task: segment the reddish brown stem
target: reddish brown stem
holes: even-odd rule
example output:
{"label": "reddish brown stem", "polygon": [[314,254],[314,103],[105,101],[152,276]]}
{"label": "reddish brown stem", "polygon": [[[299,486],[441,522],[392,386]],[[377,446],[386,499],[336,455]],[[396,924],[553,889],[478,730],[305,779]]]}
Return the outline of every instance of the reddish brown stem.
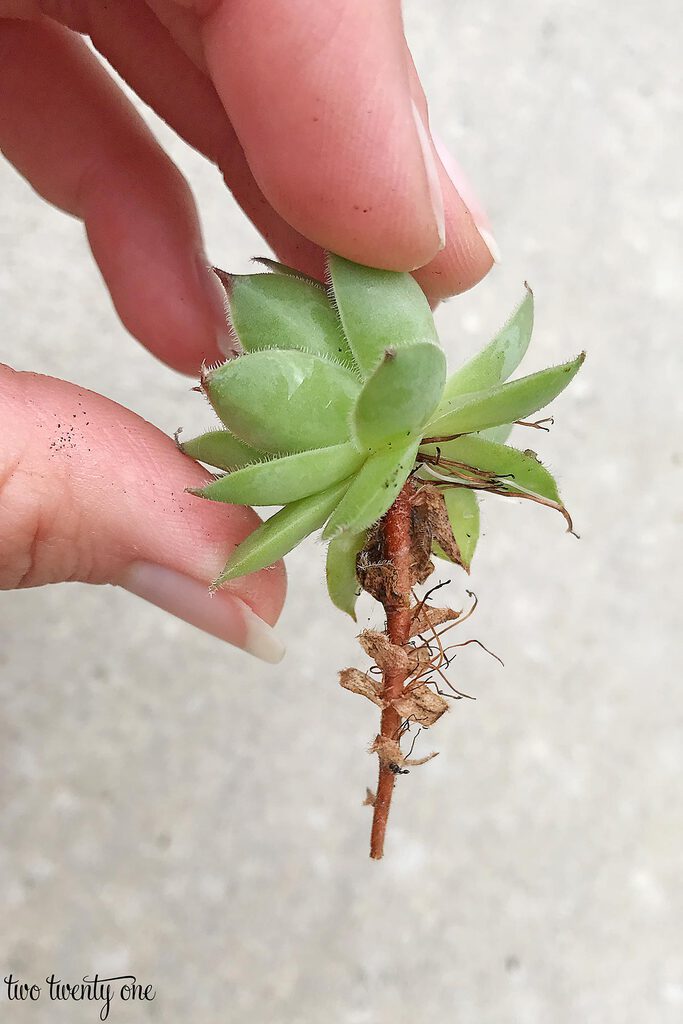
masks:
{"label": "reddish brown stem", "polygon": [[[411,588],[411,499],[414,489],[409,479],[383,520],[384,554],[395,572],[392,598],[384,604],[387,622],[387,634],[392,643],[401,646],[405,644],[409,638],[412,615],[410,604]],[[387,764],[380,762],[379,777],[373,815],[370,856],[374,859],[382,859],[386,829],[396,776]],[[407,673],[399,671],[386,671],[383,677],[382,699],[387,703],[401,695]],[[380,735],[398,741],[401,724],[401,717],[394,707],[388,705],[382,713]]]}

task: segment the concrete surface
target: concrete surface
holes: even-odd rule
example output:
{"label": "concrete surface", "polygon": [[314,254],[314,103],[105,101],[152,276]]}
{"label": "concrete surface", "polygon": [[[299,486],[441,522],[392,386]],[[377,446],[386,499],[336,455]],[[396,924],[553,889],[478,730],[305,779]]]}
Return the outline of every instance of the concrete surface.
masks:
{"label": "concrete surface", "polygon": [[[2,803],[0,968],[28,980],[132,971],[158,989],[154,1003],[111,1008],[115,1021],[385,1024],[678,1024],[683,1018],[681,742],[680,599],[681,450],[680,77],[678,4],[607,3],[411,3],[405,5],[409,35],[431,99],[434,123],[470,172],[489,208],[505,260],[485,284],[438,312],[452,360],[471,352],[503,321],[527,277],[537,296],[537,330],[528,365],[541,366],[587,347],[590,357],[576,384],[557,404],[555,432],[533,440],[555,467],[582,540],[568,537],[551,511],[485,502],[485,534],[471,581],[481,603],[471,631],[504,658],[505,669],[470,647],[458,657],[456,678],[478,701],[459,703],[432,735],[441,757],[400,781],[387,859],[380,865],[367,861],[368,812],[359,802],[376,769],[364,750],[374,728],[374,714],[336,685],[336,669],[359,661],[351,625],[324,602],[321,549],[313,544],[289,559],[291,592],[280,630],[289,637],[289,655],[278,669],[261,665],[122,593],[73,585],[0,596]],[[2,358],[18,367],[42,369],[102,391],[168,429],[203,422],[187,383],[160,367],[123,334],[88,253],[80,225],[41,204],[11,168],[0,167]],[[197,191],[213,258],[238,270],[264,247],[232,207],[210,167],[158,129]],[[41,1003],[0,1007],[2,1024],[95,1021],[98,1007]]]}

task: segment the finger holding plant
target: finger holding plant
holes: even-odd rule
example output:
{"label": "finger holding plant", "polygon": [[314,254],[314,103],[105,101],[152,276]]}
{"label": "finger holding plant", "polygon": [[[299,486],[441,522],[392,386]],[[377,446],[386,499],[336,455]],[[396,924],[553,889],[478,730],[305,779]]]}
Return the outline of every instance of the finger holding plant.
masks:
{"label": "finger holding plant", "polygon": [[[389,270],[412,270],[432,302],[471,288],[489,272],[497,252],[489,222],[462,170],[431,134],[426,99],[405,38],[401,7],[395,0],[346,0],[341,4],[261,0],[236,5],[232,0],[42,4],[24,0],[0,0],[0,150],[38,196],[82,221],[92,253],[122,324],[148,351],[174,369],[196,377],[202,364],[229,355],[234,341],[226,327],[222,289],[207,258],[197,202],[184,175],[140,111],[134,96],[218,171],[227,191],[279,258],[316,277],[323,277],[326,249]],[[282,645],[273,631],[286,593],[282,566],[212,595],[206,588],[229,552],[259,521],[248,507],[190,500],[185,489],[204,485],[207,471],[183,458],[166,435],[125,408],[77,386],[41,374],[15,373],[0,363],[0,397],[6,424],[0,449],[0,590],[70,581],[120,586],[199,628],[271,662],[282,656]],[[323,290],[307,304],[305,324],[289,323],[296,349],[301,331],[324,346],[333,312]],[[217,466],[234,464],[239,443],[207,439]],[[21,322],[15,336],[9,314],[5,361],[23,351]],[[20,309],[25,297],[20,290],[7,308]],[[292,347],[283,328],[276,347]]]}
{"label": "finger holding plant", "polygon": [[435,646],[443,651],[436,626],[459,615],[411,603],[414,587],[425,582],[433,570],[432,555],[448,559],[469,571],[479,532],[478,491],[532,500],[560,511],[571,530],[571,522],[552,476],[533,454],[504,444],[513,424],[546,407],[572,381],[585,356],[509,381],[527,351],[533,327],[533,297],[530,289],[507,323],[486,348],[449,377],[428,300],[410,274],[367,268],[330,253],[327,286],[271,261],[264,261],[271,272],[231,276],[221,272],[237,356],[202,373],[201,387],[224,426],[179,445],[185,453],[224,472],[193,493],[205,499],[247,505],[283,506],[232,552],[214,588],[273,564],[309,535],[321,529],[327,548],[327,584],[332,603],[355,619],[355,602],[362,587],[382,603],[386,613],[386,633],[362,632],[360,642],[382,671],[381,686],[370,674],[344,670],[341,684],[373,701],[382,711],[380,731],[372,747],[381,766],[374,810],[371,856],[381,858],[388,811],[396,778],[417,762],[402,751],[401,738],[413,723],[429,728],[448,707],[439,685],[441,662],[433,659]]}

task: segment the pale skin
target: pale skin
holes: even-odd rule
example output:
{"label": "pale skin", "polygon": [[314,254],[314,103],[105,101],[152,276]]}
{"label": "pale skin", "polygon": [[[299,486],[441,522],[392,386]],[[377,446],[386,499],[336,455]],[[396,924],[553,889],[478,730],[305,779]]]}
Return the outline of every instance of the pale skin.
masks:
{"label": "pale skin", "polygon": [[[150,352],[182,373],[196,375],[202,362],[219,360],[228,341],[222,303],[203,245],[197,210],[188,185],[80,34],[84,35],[133,88],[178,134],[218,166],[230,191],[280,260],[320,277],[323,248],[376,267],[413,272],[433,302],[473,286],[490,270],[495,249],[487,219],[456,164],[430,137],[424,94],[406,46],[398,0],[118,0],[0,0],[0,149],[42,198],[84,221],[88,240],[123,324]],[[272,662],[282,651],[271,630],[285,601],[285,577],[282,565],[236,581],[212,598],[207,591],[230,551],[259,521],[250,509],[213,504],[185,494],[186,487],[200,487],[208,475],[177,450],[172,440],[133,413],[76,385],[0,365],[0,398],[4,425],[0,451],[0,588],[11,589],[71,580],[121,585],[213,634]],[[55,442],[73,422],[88,436],[62,459]]]}

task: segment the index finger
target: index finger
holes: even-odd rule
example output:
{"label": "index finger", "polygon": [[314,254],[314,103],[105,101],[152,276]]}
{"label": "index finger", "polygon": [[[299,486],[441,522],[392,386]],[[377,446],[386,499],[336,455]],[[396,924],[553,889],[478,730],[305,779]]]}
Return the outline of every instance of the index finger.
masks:
{"label": "index finger", "polygon": [[396,0],[332,0],[322,3],[297,0],[221,0],[203,20],[202,31],[207,67],[245,152],[251,171],[268,201],[290,225],[317,244],[355,260],[390,269],[411,270],[428,262],[444,245],[444,208],[437,164],[420,111],[412,99],[400,8]]}

